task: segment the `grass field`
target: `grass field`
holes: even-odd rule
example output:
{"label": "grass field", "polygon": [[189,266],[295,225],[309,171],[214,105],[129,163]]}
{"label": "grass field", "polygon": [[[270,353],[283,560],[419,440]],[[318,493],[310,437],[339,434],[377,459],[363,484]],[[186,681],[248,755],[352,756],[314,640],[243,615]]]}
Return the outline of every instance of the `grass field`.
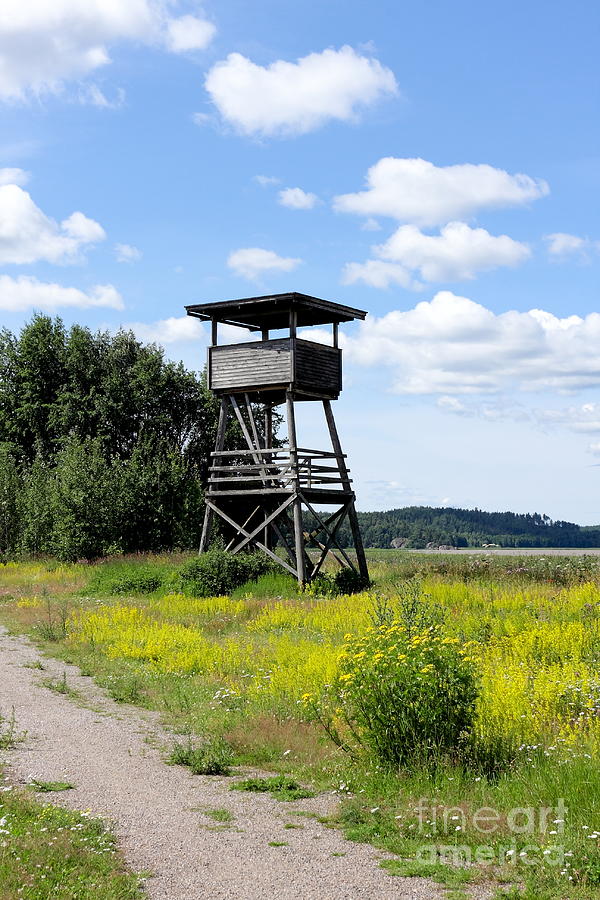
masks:
{"label": "grass field", "polygon": [[31,785],[31,791],[17,790],[5,782],[0,767],[0,900],[94,900],[141,900],[142,895],[137,877],[127,872],[112,836],[102,823],[83,814],[74,813],[38,801],[33,791],[45,794],[65,788],[55,783],[36,783]]}
{"label": "grass field", "polygon": [[19,728],[13,712],[5,716],[0,712],[0,900],[142,900],[141,879],[128,871],[112,834],[103,822],[89,817],[85,812],[76,813],[39,801],[47,794],[69,790],[74,786],[65,782],[48,782],[33,780],[24,788],[17,788],[5,779],[1,758],[3,752],[17,748],[26,736]]}
{"label": "grass field", "polygon": [[[10,563],[0,568],[0,617],[10,628],[30,633],[49,653],[75,662],[100,682],[115,699],[161,710],[167,723],[190,745],[206,740],[232,748],[234,762],[256,764],[293,777],[315,789],[335,790],[342,801],[337,822],[351,839],[366,841],[399,854],[388,866],[391,874],[429,874],[443,881],[457,899],[465,881],[496,880],[499,896],[548,900],[598,897],[600,893],[600,575],[599,560],[588,557],[512,557],[428,556],[397,551],[371,551],[372,589],[352,596],[324,597],[312,592],[299,594],[291,579],[271,574],[224,597],[197,598],[181,593],[177,572],[183,558],[161,557],[115,560],[91,566],[34,562]],[[383,609],[402,622],[435,621],[447,641],[471,642],[480,685],[473,736],[479,753],[469,762],[446,759],[433,768],[385,769],[356,746],[350,756],[332,741],[318,720],[322,697],[339,676],[340,654],[350,635],[364,635]]]}

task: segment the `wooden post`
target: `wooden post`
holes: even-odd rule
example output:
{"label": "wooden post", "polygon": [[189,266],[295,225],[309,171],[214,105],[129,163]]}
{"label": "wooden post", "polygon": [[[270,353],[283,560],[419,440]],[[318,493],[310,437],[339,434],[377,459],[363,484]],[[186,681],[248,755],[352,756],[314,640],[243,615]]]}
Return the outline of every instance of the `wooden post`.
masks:
{"label": "wooden post", "polygon": [[[266,404],[264,412],[264,445],[266,450],[272,448],[273,442],[272,406]],[[263,542],[271,550],[274,543],[271,539],[271,529],[267,524],[264,531]],[[264,461],[267,466],[272,462],[270,455],[264,455]],[[267,336],[268,338],[268,329]]]}
{"label": "wooden post", "polygon": [[296,562],[298,583],[303,586],[306,582],[304,539],[302,523],[302,501],[300,495],[296,430],[293,395],[287,390],[286,399],[289,451],[291,463],[291,469],[295,476],[294,483],[295,498],[293,505],[294,533]]}
{"label": "wooden post", "polygon": [[[245,393],[244,395],[248,418],[250,423],[254,443],[256,450],[262,449],[261,441],[258,432],[258,430],[253,412],[249,394]],[[258,461],[263,461],[260,457]]]}
{"label": "wooden post", "polygon": [[214,318],[212,318],[211,323],[211,342],[212,346],[216,346],[218,343],[218,321]]}
{"label": "wooden post", "polygon": [[339,344],[338,334],[339,330],[339,323],[334,321],[333,326],[333,347],[337,349]]}
{"label": "wooden post", "polygon": [[[228,402],[227,397],[223,397],[221,401],[215,446],[215,451],[219,451],[223,449],[225,440],[228,410]],[[206,503],[202,532],[199,549],[200,554],[204,552],[207,548],[207,543],[209,536],[209,531],[213,516],[213,509]]]}
{"label": "wooden post", "polygon": [[292,389],[296,378],[296,343],[297,321],[297,311],[290,308],[289,315],[290,346],[289,363],[290,361],[289,376],[289,388]]}
{"label": "wooden post", "polygon": [[273,436],[272,413],[272,407],[266,404],[264,414],[264,422],[265,444],[265,449],[270,449],[273,445]]}
{"label": "wooden post", "polygon": [[[244,395],[248,418],[251,426],[254,443],[257,449],[261,449],[261,443],[249,396],[247,392]],[[264,530],[264,542],[265,546],[270,547],[269,540],[269,524],[267,523]],[[268,468],[262,468],[261,472],[264,476],[264,486],[267,487],[269,483],[268,478]],[[256,455],[257,463],[265,463],[266,461],[262,455]]]}
{"label": "wooden post", "polygon": [[[330,401],[324,399],[323,406],[333,448],[337,461],[344,490],[353,495],[350,481],[337,430]],[[353,496],[349,503],[347,513],[353,537],[358,566],[360,575],[367,581],[369,577],[368,569]]]}
{"label": "wooden post", "polygon": [[[252,451],[259,449],[259,447],[255,447],[253,441],[238,404],[235,395],[230,395],[231,403],[248,447]],[[260,455],[256,454],[253,454],[254,462],[258,465],[261,461]]]}

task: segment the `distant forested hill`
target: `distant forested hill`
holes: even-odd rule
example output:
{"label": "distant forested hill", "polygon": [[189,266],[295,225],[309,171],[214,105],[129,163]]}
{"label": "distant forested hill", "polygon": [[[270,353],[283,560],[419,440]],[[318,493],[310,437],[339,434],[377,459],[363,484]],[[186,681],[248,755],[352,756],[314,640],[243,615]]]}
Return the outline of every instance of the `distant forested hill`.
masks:
{"label": "distant forested hill", "polygon": [[[487,543],[493,543],[505,547],[600,547],[600,526],[584,527],[566,521],[552,521],[548,516],[537,514],[517,514],[510,512],[489,513],[477,509],[471,510],[451,508],[408,507],[382,512],[358,512],[363,539],[367,547],[390,547],[394,539],[405,539],[409,548],[424,548],[430,542],[458,547],[480,546]],[[352,546],[351,535],[346,527],[339,532],[341,546]]]}

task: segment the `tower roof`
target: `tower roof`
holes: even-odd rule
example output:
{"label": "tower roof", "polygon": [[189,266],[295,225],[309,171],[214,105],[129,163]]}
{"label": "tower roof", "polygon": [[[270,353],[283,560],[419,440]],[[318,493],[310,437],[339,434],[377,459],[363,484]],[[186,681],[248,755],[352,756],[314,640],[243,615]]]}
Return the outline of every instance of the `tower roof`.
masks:
{"label": "tower roof", "polygon": [[253,331],[267,328],[275,330],[288,327],[290,310],[297,311],[297,325],[301,327],[351,321],[355,319],[364,319],[367,313],[361,310],[296,292],[284,293],[190,305],[185,307],[188,315],[205,320],[215,320],[219,322],[248,328]]}

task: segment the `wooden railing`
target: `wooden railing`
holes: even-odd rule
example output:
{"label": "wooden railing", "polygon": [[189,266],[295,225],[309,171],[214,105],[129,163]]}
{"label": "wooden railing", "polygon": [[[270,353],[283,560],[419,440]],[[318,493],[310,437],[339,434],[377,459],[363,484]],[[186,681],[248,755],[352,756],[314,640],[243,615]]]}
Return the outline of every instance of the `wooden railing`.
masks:
{"label": "wooden railing", "polygon": [[287,447],[278,448],[226,451],[216,451],[212,452],[213,463],[210,468],[209,491],[227,491],[235,494],[242,490],[292,491],[297,488],[304,489],[334,489],[351,481],[342,477],[338,467],[335,453],[331,452],[300,448],[293,452]]}

